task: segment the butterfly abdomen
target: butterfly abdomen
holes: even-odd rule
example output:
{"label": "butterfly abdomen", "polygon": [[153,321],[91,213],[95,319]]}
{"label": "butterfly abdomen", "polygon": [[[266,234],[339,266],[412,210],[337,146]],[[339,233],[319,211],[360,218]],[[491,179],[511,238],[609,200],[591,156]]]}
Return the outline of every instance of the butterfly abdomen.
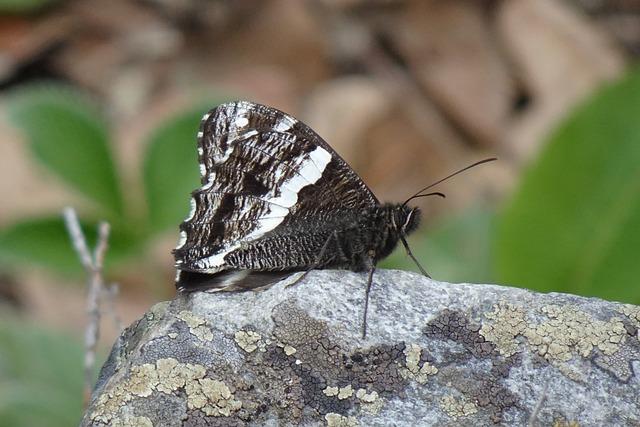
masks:
{"label": "butterfly abdomen", "polygon": [[329,233],[317,232],[313,233],[303,233],[276,235],[253,242],[231,253],[225,257],[225,261],[230,268],[234,268],[261,271],[303,270],[314,265],[316,258],[324,244],[329,237]]}

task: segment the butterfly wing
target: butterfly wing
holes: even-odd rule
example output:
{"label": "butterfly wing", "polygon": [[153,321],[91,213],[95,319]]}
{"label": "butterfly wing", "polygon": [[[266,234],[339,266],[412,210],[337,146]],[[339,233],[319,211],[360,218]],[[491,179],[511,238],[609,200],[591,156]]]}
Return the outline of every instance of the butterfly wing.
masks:
{"label": "butterfly wing", "polygon": [[233,253],[247,252],[248,247],[260,248],[259,242],[272,241],[271,250],[264,250],[257,254],[259,261],[248,265],[254,270],[276,270],[299,269],[318,253],[327,237],[325,232],[311,235],[306,243],[299,241],[294,244],[305,245],[299,258],[283,256],[285,249],[273,244],[279,235],[290,236],[292,229],[303,227],[306,221],[317,221],[328,213],[355,212],[359,209],[377,205],[378,201],[363,181],[335,151],[310,128],[294,118],[276,109],[253,103],[241,101],[223,104],[204,115],[198,135],[198,149],[202,187],[192,193],[190,216],[180,225],[181,240],[174,253],[177,268],[186,272],[213,273],[239,268],[236,264],[230,262]]}

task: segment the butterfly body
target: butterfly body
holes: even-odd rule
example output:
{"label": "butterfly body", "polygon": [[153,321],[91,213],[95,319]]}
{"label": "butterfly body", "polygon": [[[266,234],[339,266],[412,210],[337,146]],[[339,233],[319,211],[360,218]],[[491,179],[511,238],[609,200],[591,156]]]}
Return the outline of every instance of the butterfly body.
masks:
{"label": "butterfly body", "polygon": [[180,227],[181,240],[174,253],[179,274],[176,285],[182,290],[231,290],[264,288],[291,272],[332,268],[356,271],[371,271],[379,260],[389,255],[403,237],[417,228],[420,218],[419,209],[397,204],[381,204],[360,178],[338,154],[312,130],[291,116],[272,108],[253,103],[241,101],[219,105],[204,116],[198,136],[198,149],[202,187],[192,193],[192,211]]}

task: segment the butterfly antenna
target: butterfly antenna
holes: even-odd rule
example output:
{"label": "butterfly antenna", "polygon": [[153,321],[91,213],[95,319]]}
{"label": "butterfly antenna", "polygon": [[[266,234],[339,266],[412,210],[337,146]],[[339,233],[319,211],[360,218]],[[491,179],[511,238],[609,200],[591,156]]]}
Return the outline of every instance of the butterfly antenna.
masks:
{"label": "butterfly antenna", "polygon": [[[417,192],[406,200],[401,206],[404,206],[410,201],[416,198],[427,196],[427,194],[421,195],[420,193],[433,187],[459,174],[467,170],[480,165],[486,163],[497,160],[497,158],[488,158],[474,163],[454,172],[443,178],[425,187]],[[429,193],[428,195],[434,194],[435,195],[443,193]]]}
{"label": "butterfly antenna", "polygon": [[432,196],[438,196],[444,198],[446,198],[446,196],[444,193],[440,192],[430,192],[432,193],[423,194],[419,194],[411,197],[409,200],[417,198]]}

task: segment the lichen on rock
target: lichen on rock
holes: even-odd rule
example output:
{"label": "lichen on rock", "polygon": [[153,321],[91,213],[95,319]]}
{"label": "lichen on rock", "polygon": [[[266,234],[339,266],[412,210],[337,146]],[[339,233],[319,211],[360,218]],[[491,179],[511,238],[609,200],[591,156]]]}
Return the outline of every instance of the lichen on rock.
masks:
{"label": "lichen on rock", "polygon": [[125,415],[124,417],[118,418],[113,419],[110,424],[111,427],[153,427],[153,423],[149,418],[142,416],[133,416]]}
{"label": "lichen on rock", "polygon": [[128,379],[120,383],[116,383],[112,390],[108,388],[98,399],[96,409],[92,415],[93,420],[106,423],[118,418],[118,412],[130,401],[136,398],[146,398],[156,392],[169,394],[180,389],[185,389],[187,404],[190,408],[197,408],[212,416],[228,416],[241,407],[241,402],[234,400],[229,388],[222,382],[205,378],[206,370],[205,366],[190,364],[183,364],[172,358],[160,359],[154,364],[145,364],[132,367]]}
{"label": "lichen on rock", "polygon": [[189,408],[202,410],[206,415],[217,417],[221,416],[228,417],[234,412],[239,410],[242,406],[242,402],[235,400],[228,386],[223,382],[207,378],[203,378],[187,383],[185,390],[188,396],[187,403]]}
{"label": "lichen on rock", "polygon": [[413,379],[421,384],[425,384],[428,380],[429,376],[437,374],[438,370],[437,368],[426,361],[420,364],[422,349],[416,344],[411,344],[406,347],[404,351],[406,358],[405,367],[400,370],[400,372],[403,377]]}
{"label": "lichen on rock", "polygon": [[516,337],[523,336],[536,353],[554,364],[570,361],[576,354],[584,358],[589,357],[595,347],[605,355],[611,355],[618,351],[621,344],[626,338],[627,333],[623,323],[619,318],[613,317],[605,321],[597,319],[587,313],[569,305],[546,305],[540,308],[538,313],[547,318],[542,322],[525,319],[525,311],[523,307],[501,301],[499,304],[495,305],[492,312],[486,313],[485,317],[491,321],[483,324],[480,332],[486,339],[494,344],[502,355],[509,356],[518,351],[519,345]]}
{"label": "lichen on rock", "polygon": [[485,318],[493,322],[484,322],[479,332],[486,340],[494,344],[502,356],[507,357],[513,355],[518,351],[519,343],[515,338],[523,333],[527,326],[525,319],[525,308],[501,301],[493,307],[493,311],[485,313]]}
{"label": "lichen on rock", "polygon": [[619,350],[621,344],[626,338],[626,331],[620,319],[613,317],[606,321],[596,319],[585,312],[568,305],[563,306],[553,305],[548,305],[541,308],[541,312],[547,316],[548,320],[541,323],[529,325],[523,332],[529,344],[535,348],[538,354],[553,363],[568,361],[576,354],[584,358],[588,357],[595,347],[606,355],[610,355]]}
{"label": "lichen on rock", "polygon": [[632,321],[636,329],[640,329],[640,306],[637,306],[629,304],[621,304],[617,311],[622,314],[625,315],[628,319]]}
{"label": "lichen on rock", "polygon": [[235,333],[234,337],[236,342],[240,348],[249,353],[250,353],[258,349],[258,345],[261,340],[261,336],[254,331],[248,331],[240,330]]}
{"label": "lichen on rock", "polygon": [[448,395],[443,397],[440,401],[440,406],[450,417],[455,418],[463,417],[472,415],[478,412],[477,406],[472,402],[467,401],[463,398],[458,398]]}
{"label": "lichen on rock", "polygon": [[344,416],[340,414],[334,413],[329,413],[325,415],[325,419],[328,427],[356,427],[359,425],[356,418],[352,416]]}
{"label": "lichen on rock", "polygon": [[191,333],[200,339],[204,341],[210,341],[214,338],[210,328],[207,325],[207,320],[203,317],[195,314],[189,311],[183,310],[178,313],[177,317],[185,322],[188,326]]}

